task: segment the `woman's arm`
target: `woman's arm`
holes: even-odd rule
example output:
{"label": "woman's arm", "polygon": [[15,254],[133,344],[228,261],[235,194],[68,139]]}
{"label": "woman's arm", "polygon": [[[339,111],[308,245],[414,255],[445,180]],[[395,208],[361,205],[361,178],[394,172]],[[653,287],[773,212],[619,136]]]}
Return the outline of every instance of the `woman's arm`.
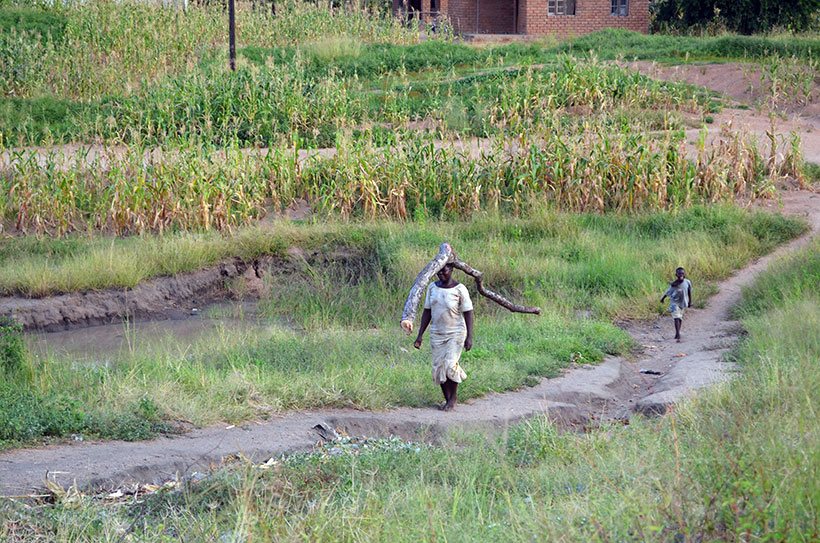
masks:
{"label": "woman's arm", "polygon": [[414,343],[415,348],[419,349],[422,343],[422,339],[423,335],[431,321],[431,308],[424,308],[422,315],[419,330],[417,337]]}
{"label": "woman's arm", "polygon": [[473,311],[468,311],[463,313],[463,317],[465,322],[467,332],[464,344],[464,349],[467,351],[471,350],[473,341]]}

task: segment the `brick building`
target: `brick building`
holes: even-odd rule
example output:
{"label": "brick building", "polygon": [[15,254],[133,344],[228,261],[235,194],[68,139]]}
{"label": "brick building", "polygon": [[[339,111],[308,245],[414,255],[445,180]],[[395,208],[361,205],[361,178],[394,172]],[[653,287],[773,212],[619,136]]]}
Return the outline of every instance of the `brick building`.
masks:
{"label": "brick building", "polygon": [[457,32],[465,34],[499,34],[552,35],[563,37],[577,36],[606,28],[622,28],[647,33],[649,26],[649,0],[393,0],[394,10],[398,13],[428,21],[446,18]]}

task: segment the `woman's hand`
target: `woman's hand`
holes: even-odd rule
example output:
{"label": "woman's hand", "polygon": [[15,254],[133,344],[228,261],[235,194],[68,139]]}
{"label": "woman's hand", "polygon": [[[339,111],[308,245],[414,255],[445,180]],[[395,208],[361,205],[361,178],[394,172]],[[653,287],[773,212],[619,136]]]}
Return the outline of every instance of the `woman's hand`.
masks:
{"label": "woman's hand", "polygon": [[464,347],[465,351],[470,351],[472,347],[473,341],[471,336],[467,336],[464,343]]}
{"label": "woman's hand", "polygon": [[421,337],[417,337],[413,345],[416,349],[420,349],[420,348],[422,344],[422,339]]}

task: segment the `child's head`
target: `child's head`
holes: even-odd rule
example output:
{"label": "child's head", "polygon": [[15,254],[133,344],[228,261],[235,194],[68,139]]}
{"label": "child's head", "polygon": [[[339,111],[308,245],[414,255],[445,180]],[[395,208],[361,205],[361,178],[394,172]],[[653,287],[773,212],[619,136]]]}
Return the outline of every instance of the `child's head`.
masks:
{"label": "child's head", "polygon": [[683,267],[678,267],[675,271],[675,275],[677,279],[677,280],[682,281],[685,277],[685,271]]}

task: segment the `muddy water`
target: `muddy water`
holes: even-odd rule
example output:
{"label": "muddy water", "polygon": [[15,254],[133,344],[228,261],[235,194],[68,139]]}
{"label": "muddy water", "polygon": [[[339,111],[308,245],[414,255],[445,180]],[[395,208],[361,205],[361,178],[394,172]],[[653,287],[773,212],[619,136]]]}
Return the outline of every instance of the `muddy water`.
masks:
{"label": "muddy water", "polygon": [[251,302],[218,303],[203,309],[177,313],[168,319],[156,321],[128,322],[64,331],[45,333],[29,333],[26,337],[31,352],[37,357],[53,357],[82,363],[108,365],[127,357],[163,352],[187,352],[205,343],[236,341],[243,337],[263,338],[287,327],[282,323],[278,323],[260,315],[256,303]]}

